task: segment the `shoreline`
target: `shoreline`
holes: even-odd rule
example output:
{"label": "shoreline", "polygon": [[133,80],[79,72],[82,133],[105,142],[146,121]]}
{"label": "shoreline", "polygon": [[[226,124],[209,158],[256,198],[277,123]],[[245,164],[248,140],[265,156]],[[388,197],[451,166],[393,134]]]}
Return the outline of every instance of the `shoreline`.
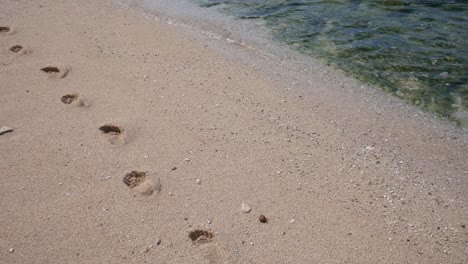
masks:
{"label": "shoreline", "polygon": [[[297,70],[243,46],[228,44],[225,39],[213,39],[187,29],[143,16],[138,10],[124,8],[112,1],[56,2],[48,0],[31,3],[8,0],[0,18],[0,25],[15,28],[13,33],[0,36],[0,77],[3,81],[0,99],[0,126],[10,126],[14,131],[0,135],[0,167],[2,174],[0,218],[0,263],[127,263],[131,261],[154,263],[343,263],[462,263],[468,261],[466,248],[468,203],[467,133],[388,95],[314,62],[310,68]],[[20,44],[28,51],[18,55],[8,49]],[[258,222],[259,215],[265,215],[268,223]],[[245,202],[252,209],[246,213],[242,206]]]}
{"label": "shoreline", "polygon": [[[119,0],[115,0],[120,6],[133,10],[152,20],[162,22],[178,28],[187,34],[203,42],[211,43],[210,47],[234,60],[238,60],[259,70],[265,75],[277,82],[282,82],[283,86],[289,86],[294,82],[293,88],[307,93],[312,89],[318,88],[307,85],[310,79],[328,83],[336,89],[343,89],[342,94],[350,91],[354,93],[362,93],[364,102],[368,96],[374,100],[367,100],[369,104],[383,105],[386,110],[390,109],[396,112],[404,112],[406,117],[410,120],[423,114],[424,120],[418,119],[419,124],[424,123],[429,119],[437,119],[431,128],[435,126],[442,130],[449,126],[456,134],[465,135],[465,142],[467,138],[466,112],[462,110],[453,112],[452,117],[443,117],[433,112],[411,103],[405,99],[387,92],[385,88],[366,82],[357,79],[332,63],[327,63],[317,58],[303,54],[284,43],[274,41],[271,30],[263,24],[262,20],[257,18],[255,23],[251,19],[245,20],[240,19],[221,13],[221,10],[201,8],[193,3],[183,0],[175,2],[166,0],[158,1],[145,0],[137,1]],[[296,82],[302,82],[302,85],[296,85]],[[286,68],[288,73],[283,73]],[[382,110],[375,107],[376,111]],[[462,128],[461,132],[456,130]]]}

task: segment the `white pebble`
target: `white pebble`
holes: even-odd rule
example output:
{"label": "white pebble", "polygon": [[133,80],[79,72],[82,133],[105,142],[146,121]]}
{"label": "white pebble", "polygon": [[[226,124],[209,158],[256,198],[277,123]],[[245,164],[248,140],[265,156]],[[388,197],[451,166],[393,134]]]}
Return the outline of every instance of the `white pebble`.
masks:
{"label": "white pebble", "polygon": [[10,248],[9,251],[11,253],[12,253],[16,250],[14,248]]}
{"label": "white pebble", "polygon": [[201,184],[201,180],[200,179],[196,179],[196,184],[200,185]]}
{"label": "white pebble", "polygon": [[241,208],[241,210],[245,213],[249,213],[251,211],[251,207],[248,205],[244,203],[242,203]]}
{"label": "white pebble", "polygon": [[292,218],[290,221],[291,224],[294,224],[295,222],[294,218],[293,220]]}

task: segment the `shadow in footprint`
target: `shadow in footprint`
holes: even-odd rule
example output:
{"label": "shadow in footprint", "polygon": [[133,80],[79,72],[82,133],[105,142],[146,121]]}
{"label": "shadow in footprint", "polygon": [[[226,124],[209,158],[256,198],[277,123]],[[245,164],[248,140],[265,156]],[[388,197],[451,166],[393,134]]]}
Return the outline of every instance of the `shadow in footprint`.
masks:
{"label": "shadow in footprint", "polygon": [[105,125],[103,126],[102,126],[98,129],[100,130],[104,133],[110,135],[119,135],[124,131],[117,126],[113,125]]}
{"label": "shadow in footprint", "polygon": [[159,192],[161,187],[157,188],[156,187],[153,181],[147,176],[147,172],[131,171],[133,172],[127,173],[123,179],[123,182],[131,189],[136,191],[144,195],[151,195],[154,191],[156,188]]}
{"label": "shadow in footprint", "polygon": [[19,45],[14,45],[16,46],[12,46],[10,49],[10,51],[14,52],[15,53],[19,53],[23,50],[24,50],[23,46]]}
{"label": "shadow in footprint", "polygon": [[124,130],[118,126],[109,124],[107,124],[100,127],[99,128],[99,129],[106,137],[111,144],[114,144],[121,145],[125,143],[127,139],[127,136]]}
{"label": "shadow in footprint", "polygon": [[129,188],[133,188],[136,187],[142,183],[146,178],[146,172],[143,172],[133,171],[129,173],[124,177],[123,181]]}
{"label": "shadow in footprint", "polygon": [[62,96],[61,101],[65,104],[70,104],[74,102],[78,99],[78,95],[76,94],[70,94]]}
{"label": "shadow in footprint", "polygon": [[5,26],[0,26],[0,34],[3,35],[8,35],[13,33],[13,28],[12,28]]}
{"label": "shadow in footprint", "polygon": [[189,237],[193,242],[198,243],[206,243],[211,241],[214,236],[212,232],[204,230],[194,230],[189,233]]}
{"label": "shadow in footprint", "polygon": [[46,73],[48,78],[51,79],[59,79],[63,78],[68,74],[69,70],[67,67],[48,66],[45,67],[40,70],[45,73]]}
{"label": "shadow in footprint", "polygon": [[89,103],[87,99],[82,96],[78,94],[68,94],[61,97],[61,102],[68,105],[68,104],[72,104],[79,107],[88,107],[89,105]]}

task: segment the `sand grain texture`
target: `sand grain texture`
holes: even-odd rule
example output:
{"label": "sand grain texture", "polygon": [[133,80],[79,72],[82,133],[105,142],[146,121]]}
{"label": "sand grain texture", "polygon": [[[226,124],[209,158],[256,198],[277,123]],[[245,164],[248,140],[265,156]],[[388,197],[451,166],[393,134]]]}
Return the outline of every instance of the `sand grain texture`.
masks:
{"label": "sand grain texture", "polygon": [[[14,25],[14,34],[0,34],[0,125],[14,126],[14,132],[0,135],[0,263],[467,263],[468,177],[466,135],[456,129],[438,129],[449,123],[430,121],[441,125],[434,128],[406,117],[396,110],[377,112],[357,91],[338,88],[339,84],[325,83],[311,75],[310,92],[292,90],[249,65],[231,59],[186,34],[179,28],[145,18],[134,11],[121,8],[108,1],[22,1],[4,0],[0,12],[0,25]],[[152,195],[140,195],[122,182],[124,175],[133,171],[155,171],[163,187],[154,176],[150,185]],[[58,62],[71,68],[62,78],[46,79],[40,68]],[[116,124],[126,132],[124,139],[105,134],[98,128],[106,124]],[[188,234],[195,230],[209,230],[214,235],[203,243],[195,243]],[[9,49],[18,43],[34,51],[22,57]],[[86,96],[87,107],[72,107],[78,94]],[[242,213],[239,206],[244,202],[253,209],[249,214]],[[259,223],[260,212],[268,217],[268,224]]]}

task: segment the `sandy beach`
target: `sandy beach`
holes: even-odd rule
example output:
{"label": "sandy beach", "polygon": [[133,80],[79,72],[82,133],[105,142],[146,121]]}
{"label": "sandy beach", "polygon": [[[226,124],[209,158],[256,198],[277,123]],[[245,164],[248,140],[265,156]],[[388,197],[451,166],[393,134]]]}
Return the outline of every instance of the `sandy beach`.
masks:
{"label": "sandy beach", "polygon": [[468,263],[468,134],[450,122],[440,119],[318,64],[307,73],[300,73],[263,58],[244,46],[191,35],[186,29],[144,16],[137,10],[125,8],[110,1],[22,1],[4,0],[0,9],[0,127],[6,127],[0,138],[0,263]]}

